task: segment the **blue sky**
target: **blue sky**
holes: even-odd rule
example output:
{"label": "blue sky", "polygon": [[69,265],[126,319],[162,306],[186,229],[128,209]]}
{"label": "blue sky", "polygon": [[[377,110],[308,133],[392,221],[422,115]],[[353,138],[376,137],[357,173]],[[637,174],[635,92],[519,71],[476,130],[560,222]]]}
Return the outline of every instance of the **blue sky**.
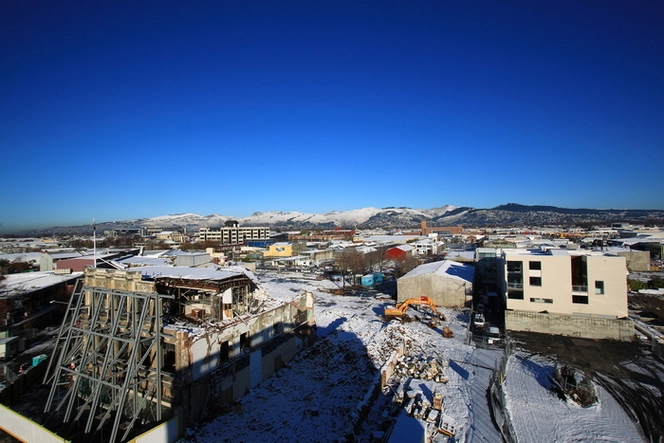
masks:
{"label": "blue sky", "polygon": [[9,0],[0,4],[0,120],[2,228],[66,225],[139,218],[185,212],[243,217],[257,211],[297,211],[319,213],[368,207],[402,206],[428,208],[450,205],[486,208],[510,202],[578,208],[664,209],[664,76],[664,4],[660,2],[565,1],[557,2],[434,1],[408,2],[286,1],[186,2],[182,1],[36,2]]}

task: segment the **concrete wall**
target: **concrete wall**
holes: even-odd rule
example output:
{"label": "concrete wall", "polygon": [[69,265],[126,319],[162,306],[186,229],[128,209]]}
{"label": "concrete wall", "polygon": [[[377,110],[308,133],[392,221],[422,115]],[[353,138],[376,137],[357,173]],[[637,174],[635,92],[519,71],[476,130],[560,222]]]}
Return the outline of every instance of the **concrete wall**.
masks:
{"label": "concrete wall", "polygon": [[402,302],[410,298],[425,296],[431,297],[437,306],[448,307],[463,307],[466,301],[466,289],[472,291],[472,284],[459,279],[451,278],[432,273],[413,276],[406,278],[401,278],[397,280],[397,301]]}
{"label": "concrete wall", "polygon": [[516,331],[526,331],[594,339],[611,339],[623,341],[632,341],[635,335],[634,324],[630,319],[610,319],[597,317],[574,315],[566,315],[551,313],[539,313],[507,310],[505,314],[505,326],[507,330]]}
{"label": "concrete wall", "polygon": [[177,415],[169,420],[153,428],[130,441],[130,443],[173,443],[178,440],[181,435],[182,437],[182,430],[180,427],[180,420]]}
{"label": "concrete wall", "polygon": [[644,251],[632,250],[630,251],[618,252],[617,254],[620,256],[625,256],[628,270],[636,272],[651,271],[650,262],[650,251]]}
{"label": "concrete wall", "polygon": [[199,253],[197,254],[184,254],[175,256],[176,262],[176,266],[193,267],[208,263],[212,260],[208,253]]}
{"label": "concrete wall", "polygon": [[[255,316],[245,318],[216,332],[209,332],[200,337],[191,338],[187,331],[175,331],[176,358],[175,363],[179,379],[184,385],[179,391],[178,406],[175,413],[182,414],[184,427],[206,418],[225,405],[229,405],[246,394],[252,388],[269,378],[295,356],[305,340],[297,336],[314,324],[313,297],[312,293],[304,293],[292,301]],[[222,361],[220,352],[224,343],[228,344],[230,361]],[[245,333],[250,345],[242,350],[241,337]]]}
{"label": "concrete wall", "polygon": [[[574,305],[575,309],[572,312],[580,312],[604,315],[614,315],[619,318],[628,317],[627,284],[627,269],[625,257],[600,255],[587,257],[589,303],[586,309],[579,310],[578,305]],[[596,281],[603,281],[605,290],[603,295],[596,292],[595,285]]]}
{"label": "concrete wall", "polygon": [[4,405],[0,404],[0,428],[17,439],[26,442],[52,443],[63,442],[69,442],[29,419],[15,412]]}
{"label": "concrete wall", "polygon": [[154,282],[147,281],[143,281],[140,270],[126,271],[101,269],[93,268],[87,268],[85,274],[85,285],[90,286],[129,291],[133,292],[156,293],[156,287]]}

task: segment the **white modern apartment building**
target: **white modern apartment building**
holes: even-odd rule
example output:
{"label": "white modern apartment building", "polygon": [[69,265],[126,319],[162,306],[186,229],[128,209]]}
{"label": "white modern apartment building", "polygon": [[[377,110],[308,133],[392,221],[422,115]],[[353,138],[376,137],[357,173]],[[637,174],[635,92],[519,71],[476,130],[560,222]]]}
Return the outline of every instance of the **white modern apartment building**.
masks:
{"label": "white modern apartment building", "polygon": [[633,337],[633,324],[628,318],[627,295],[627,270],[625,257],[596,251],[570,250],[555,248],[531,249],[506,249],[502,251],[501,278],[506,307],[505,316],[506,330],[529,331],[592,338],[609,338],[630,341]]}

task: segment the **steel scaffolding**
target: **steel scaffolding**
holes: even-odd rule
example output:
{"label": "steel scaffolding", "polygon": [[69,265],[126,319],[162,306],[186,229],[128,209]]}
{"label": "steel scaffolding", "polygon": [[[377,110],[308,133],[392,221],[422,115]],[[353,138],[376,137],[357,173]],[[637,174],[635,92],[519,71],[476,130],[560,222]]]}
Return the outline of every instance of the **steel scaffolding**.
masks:
{"label": "steel scaffolding", "polygon": [[133,292],[81,285],[71,299],[59,333],[57,344],[44,380],[44,384],[52,384],[44,412],[64,411],[64,422],[85,422],[85,433],[97,432],[112,422],[110,442],[117,442],[118,431],[124,430],[121,440],[126,440],[135,423],[158,422],[162,420],[162,367],[163,363],[161,321],[163,299],[170,299],[174,296],[154,293]]}

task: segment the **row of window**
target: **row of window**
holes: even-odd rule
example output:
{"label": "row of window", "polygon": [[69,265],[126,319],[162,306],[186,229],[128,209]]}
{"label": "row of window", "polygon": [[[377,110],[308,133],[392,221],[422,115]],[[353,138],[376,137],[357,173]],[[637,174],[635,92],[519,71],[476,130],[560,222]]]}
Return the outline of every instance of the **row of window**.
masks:
{"label": "row of window", "polygon": [[[508,299],[520,300],[524,300],[524,294],[523,290],[508,290]],[[579,304],[589,304],[589,297],[586,295],[573,294],[572,299],[572,303]],[[595,281],[595,294],[604,294],[604,281]],[[553,299],[541,298],[534,298],[530,297],[530,302],[541,303],[553,303]],[[530,277],[531,281],[531,285],[536,286],[541,286],[541,277]],[[539,279],[535,281],[539,284],[533,284],[533,279]]]}

